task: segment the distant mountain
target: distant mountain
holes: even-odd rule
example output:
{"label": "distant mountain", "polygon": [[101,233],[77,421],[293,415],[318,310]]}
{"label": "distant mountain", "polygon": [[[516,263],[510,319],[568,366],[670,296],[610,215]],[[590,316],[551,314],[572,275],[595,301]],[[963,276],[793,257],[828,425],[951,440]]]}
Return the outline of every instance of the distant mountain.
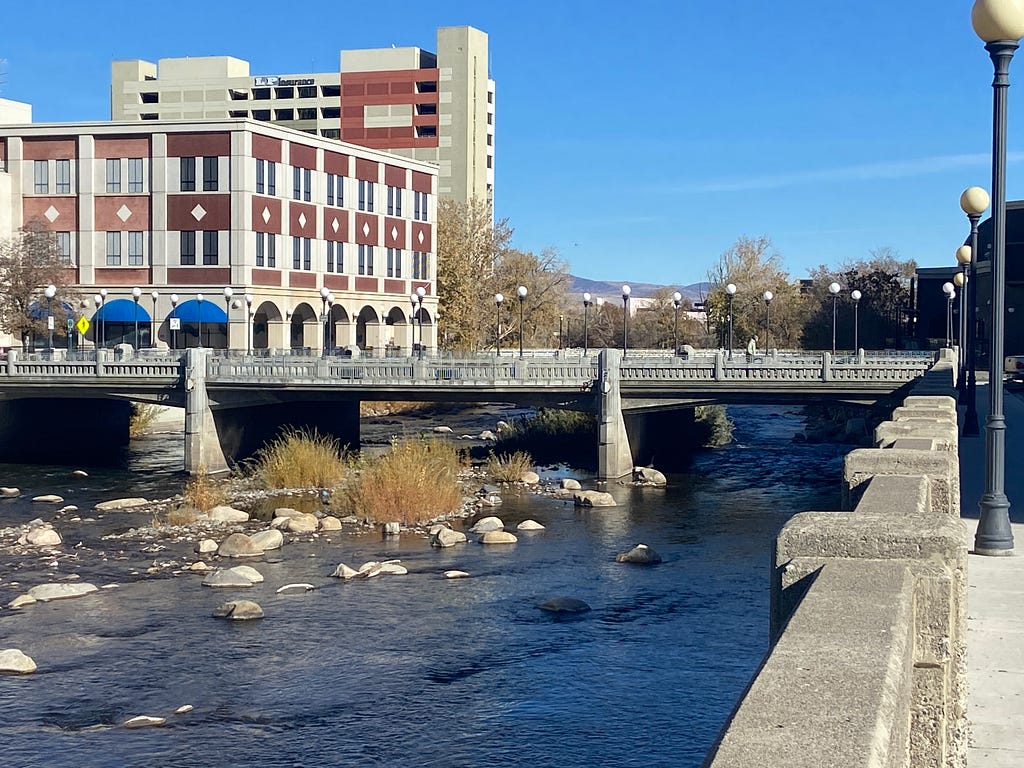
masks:
{"label": "distant mountain", "polygon": [[[671,292],[677,290],[682,294],[683,298],[695,302],[702,301],[708,290],[709,283],[705,282],[697,283],[685,286],[671,286],[643,283],[636,283],[630,282],[631,295],[641,298],[649,297],[656,291],[660,289],[667,289]],[[586,278],[570,275],[571,281],[570,292],[577,293],[590,292],[595,298],[600,297],[606,300],[621,299],[622,282],[603,281],[591,280]]]}

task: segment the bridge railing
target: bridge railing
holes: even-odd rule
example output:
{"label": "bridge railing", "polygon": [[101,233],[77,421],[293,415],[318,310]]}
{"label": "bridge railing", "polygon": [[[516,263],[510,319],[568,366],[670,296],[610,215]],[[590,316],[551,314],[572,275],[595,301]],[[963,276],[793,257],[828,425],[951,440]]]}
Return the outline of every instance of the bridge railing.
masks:
{"label": "bridge railing", "polygon": [[180,376],[183,358],[180,354],[147,350],[146,354],[120,355],[111,350],[99,349],[82,353],[78,352],[55,354],[49,352],[21,354],[16,350],[9,351],[5,362],[0,368],[0,377],[43,379],[102,377],[125,377],[143,379],[176,379]]}

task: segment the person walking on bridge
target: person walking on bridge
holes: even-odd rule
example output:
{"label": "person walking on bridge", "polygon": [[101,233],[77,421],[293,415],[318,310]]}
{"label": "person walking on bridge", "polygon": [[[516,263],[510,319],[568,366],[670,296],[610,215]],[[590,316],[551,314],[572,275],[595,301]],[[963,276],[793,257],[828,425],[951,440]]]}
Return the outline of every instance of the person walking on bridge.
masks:
{"label": "person walking on bridge", "polygon": [[748,362],[751,362],[757,353],[757,347],[755,338],[750,338],[747,345],[746,350]]}

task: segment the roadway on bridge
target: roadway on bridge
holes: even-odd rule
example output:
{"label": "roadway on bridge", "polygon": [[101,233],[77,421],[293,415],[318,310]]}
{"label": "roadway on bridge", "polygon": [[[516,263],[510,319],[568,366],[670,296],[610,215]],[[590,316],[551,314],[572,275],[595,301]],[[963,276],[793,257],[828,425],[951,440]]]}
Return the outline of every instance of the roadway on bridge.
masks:
{"label": "roadway on bridge", "polygon": [[[1007,392],[1004,401],[1006,420],[1006,492],[1011,504],[1010,512],[1016,555],[1012,557],[983,557],[970,554],[968,561],[968,714],[971,730],[968,753],[968,768],[1019,768],[1024,765],[1024,394]],[[984,490],[984,436],[960,438],[961,516],[968,519],[965,526],[969,551],[972,547],[978,514],[977,502]],[[979,386],[977,404],[984,434],[984,417],[988,409],[988,386]]]}

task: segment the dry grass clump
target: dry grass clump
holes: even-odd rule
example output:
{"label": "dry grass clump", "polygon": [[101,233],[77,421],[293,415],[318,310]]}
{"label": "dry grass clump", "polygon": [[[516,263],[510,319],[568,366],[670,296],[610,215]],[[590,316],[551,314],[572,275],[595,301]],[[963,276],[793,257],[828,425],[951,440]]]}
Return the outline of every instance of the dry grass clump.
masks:
{"label": "dry grass clump", "polygon": [[345,476],[349,460],[346,452],[337,439],[314,430],[289,428],[257,452],[249,464],[250,472],[267,488],[332,488],[341,483]]}
{"label": "dry grass clump", "polygon": [[[207,512],[214,507],[226,503],[226,494],[222,483],[210,476],[206,471],[205,467],[199,467],[196,473],[188,481],[183,492],[183,497],[186,504],[196,510]],[[168,513],[168,523],[170,518],[173,513]]]}
{"label": "dry grass clump", "polygon": [[129,436],[134,439],[144,434],[161,413],[167,409],[157,405],[133,402],[131,405],[131,412],[129,424]]}
{"label": "dry grass clump", "polygon": [[386,522],[397,521],[407,525],[418,524],[439,516],[455,512],[461,507],[462,495],[459,473],[463,466],[462,458],[456,448],[446,441],[425,439],[410,439],[394,441],[390,451],[363,467],[358,477],[342,494],[342,502],[349,512],[377,521]]}
{"label": "dry grass clump", "polygon": [[520,481],[524,473],[532,469],[533,463],[530,453],[523,451],[517,451],[513,453],[504,453],[500,454],[490,453],[485,463],[484,468],[487,474],[497,481],[511,483]]}

